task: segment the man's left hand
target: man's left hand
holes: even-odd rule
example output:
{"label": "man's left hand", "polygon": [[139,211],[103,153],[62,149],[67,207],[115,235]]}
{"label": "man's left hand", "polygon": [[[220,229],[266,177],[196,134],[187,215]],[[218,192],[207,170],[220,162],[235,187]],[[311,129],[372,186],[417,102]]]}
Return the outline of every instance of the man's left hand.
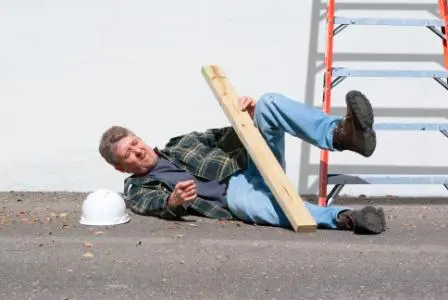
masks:
{"label": "man's left hand", "polygon": [[239,106],[242,111],[247,111],[252,119],[253,119],[255,108],[256,102],[253,98],[245,96],[239,98]]}

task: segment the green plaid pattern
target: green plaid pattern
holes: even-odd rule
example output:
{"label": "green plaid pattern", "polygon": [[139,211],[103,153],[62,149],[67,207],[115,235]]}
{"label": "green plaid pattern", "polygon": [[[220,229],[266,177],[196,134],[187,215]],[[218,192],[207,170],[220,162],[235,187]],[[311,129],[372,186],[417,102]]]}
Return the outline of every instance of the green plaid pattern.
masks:
{"label": "green plaid pattern", "polygon": [[[170,139],[163,150],[154,149],[158,154],[164,157],[180,168],[197,177],[211,180],[226,181],[231,175],[247,166],[247,153],[237,134],[232,127],[209,129],[204,132],[193,132],[175,137]],[[174,187],[169,183],[160,181],[148,176],[139,177],[131,176],[125,179],[124,190],[125,197],[130,203],[131,210],[139,214],[158,216],[167,219],[178,219],[187,214],[189,208],[203,216],[216,219],[233,219],[232,214],[227,210],[222,208],[213,202],[201,198],[170,210],[167,206],[167,200]]]}

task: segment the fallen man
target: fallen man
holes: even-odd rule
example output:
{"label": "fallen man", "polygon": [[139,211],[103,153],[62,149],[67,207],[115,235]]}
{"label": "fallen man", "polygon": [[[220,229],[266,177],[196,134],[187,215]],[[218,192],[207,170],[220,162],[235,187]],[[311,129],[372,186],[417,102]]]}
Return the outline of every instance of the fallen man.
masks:
{"label": "fallen man", "polygon": [[[130,203],[131,210],[139,214],[156,216],[167,219],[178,219],[185,215],[192,214],[210,218],[231,220],[238,219],[248,223],[277,226],[288,228],[290,224],[232,127],[210,129],[202,133],[194,132],[170,139],[163,149],[151,148],[129,129],[118,126],[113,126],[102,134],[99,149],[102,157],[118,171],[133,174],[125,180],[125,195]],[[330,115],[280,94],[271,93],[263,95],[258,102],[248,97],[240,97],[239,104],[242,110],[248,112],[284,170],[285,168],[285,132],[317,147],[331,151],[352,151],[368,158],[374,153],[376,145],[376,135],[373,129],[374,116],[370,102],[363,94],[357,91],[351,91],[346,96],[347,112],[344,117]],[[356,233],[377,234],[385,230],[385,218],[382,208],[366,207],[360,210],[337,206],[321,207],[305,201],[306,207],[316,221],[318,228],[327,229],[349,230]]]}

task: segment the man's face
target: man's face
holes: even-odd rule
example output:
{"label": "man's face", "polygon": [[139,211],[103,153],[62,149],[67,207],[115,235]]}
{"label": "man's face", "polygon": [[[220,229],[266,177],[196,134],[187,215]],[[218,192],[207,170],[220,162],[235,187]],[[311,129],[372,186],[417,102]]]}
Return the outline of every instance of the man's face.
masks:
{"label": "man's face", "polygon": [[138,137],[136,136],[127,136],[118,142],[115,149],[115,153],[118,159],[118,164],[115,168],[122,172],[131,173],[139,175],[145,174],[151,170],[155,164],[157,160],[157,154]]}

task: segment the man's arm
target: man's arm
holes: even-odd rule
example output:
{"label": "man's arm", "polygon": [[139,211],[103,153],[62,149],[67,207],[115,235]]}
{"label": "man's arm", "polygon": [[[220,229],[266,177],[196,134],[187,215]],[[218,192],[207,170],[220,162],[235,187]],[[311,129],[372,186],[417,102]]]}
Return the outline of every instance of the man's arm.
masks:
{"label": "man's arm", "polygon": [[[245,148],[236,132],[232,126],[222,128],[216,128],[207,130],[204,135],[203,135],[198,138],[200,142],[212,147],[218,147],[222,149],[226,152],[231,152],[238,149]],[[253,120],[254,117],[256,102],[253,98],[245,96],[239,98],[238,106],[242,111],[246,111]]]}
{"label": "man's arm", "polygon": [[[201,143],[207,146],[212,147],[216,147],[230,136],[234,138],[233,134],[234,130],[232,126],[226,126],[228,127],[207,129],[205,132],[198,132],[194,131],[189,133],[188,135],[190,138],[193,136]],[[166,147],[170,147],[177,144],[179,140],[185,137],[187,135],[182,135],[171,138],[166,145]]]}
{"label": "man's arm", "polygon": [[140,186],[136,185],[132,185],[127,191],[126,196],[130,203],[131,210],[138,214],[147,215],[151,215],[166,219],[178,219],[186,214],[186,209],[184,205],[169,205],[170,199],[172,199],[172,194],[163,184],[159,183],[155,184],[152,184]]}
{"label": "man's arm", "polygon": [[204,133],[200,133],[194,132],[195,137],[197,141],[206,146],[214,148],[221,148],[224,152],[229,153],[239,149],[245,149],[237,134],[233,127],[229,126],[230,127],[208,129]]}
{"label": "man's arm", "polygon": [[[189,133],[190,137],[194,135],[199,142],[207,146],[212,147],[217,147],[222,149],[226,152],[231,152],[240,148],[244,148],[242,143],[233,126],[227,126],[225,127],[208,129],[204,132],[196,132],[196,131]],[[239,108],[243,111],[247,111],[253,120],[255,110],[256,102],[253,98],[249,97],[240,97],[238,102]],[[180,139],[186,135],[181,135],[172,138],[169,140],[166,146],[169,147],[174,145],[178,143]]]}

